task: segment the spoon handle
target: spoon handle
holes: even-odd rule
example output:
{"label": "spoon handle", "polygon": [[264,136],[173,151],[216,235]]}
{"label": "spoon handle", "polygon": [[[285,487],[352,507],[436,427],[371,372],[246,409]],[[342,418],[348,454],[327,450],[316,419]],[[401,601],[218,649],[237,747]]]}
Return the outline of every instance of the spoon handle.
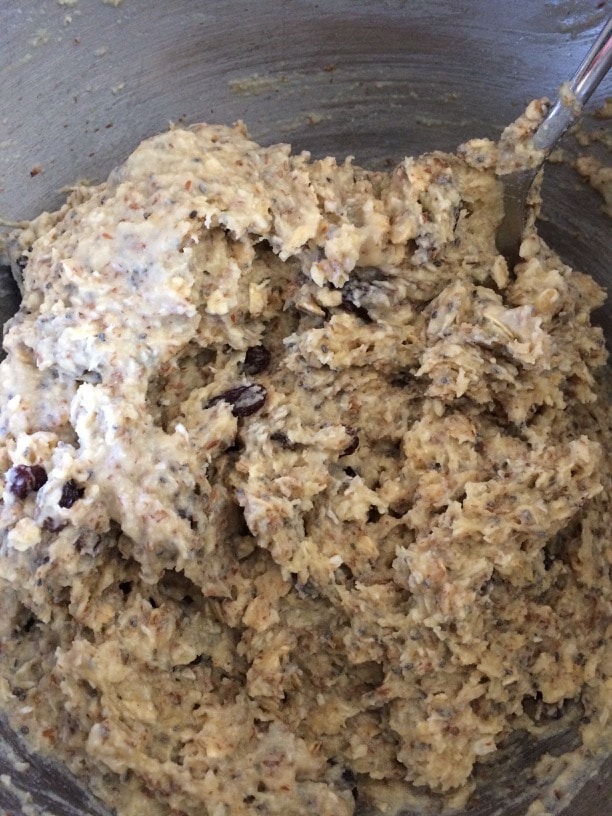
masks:
{"label": "spoon handle", "polygon": [[547,151],[553,147],[564,132],[580,115],[581,109],[608,71],[612,65],[612,16],[610,16],[601,31],[599,35],[568,84],[568,89],[574,96],[577,104],[568,104],[560,95],[552,106],[533,137],[533,146],[537,149]]}

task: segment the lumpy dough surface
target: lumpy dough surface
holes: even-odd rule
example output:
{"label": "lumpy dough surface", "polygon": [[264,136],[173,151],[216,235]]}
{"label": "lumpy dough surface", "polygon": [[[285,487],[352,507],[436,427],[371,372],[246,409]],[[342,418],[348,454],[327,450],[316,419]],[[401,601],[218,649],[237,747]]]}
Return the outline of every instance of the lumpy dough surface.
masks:
{"label": "lumpy dough surface", "polygon": [[452,155],[435,152],[406,160],[385,174],[252,142],[242,127],[194,125],[148,139],[100,186],[76,188],[60,211],[41,216],[13,238],[22,271],[23,306],[7,327],[0,370],[1,608],[0,693],[13,721],[43,750],[60,757],[121,814],[240,816],[250,814],[344,816],[355,812],[355,792],[383,782],[451,793],[470,785],[475,765],[491,756],[515,729],[528,728],[533,705],[560,710],[571,699],[583,706],[583,751],[594,750],[611,701],[606,633],[610,552],[610,405],[595,372],[606,363],[602,333],[589,320],[604,296],[590,277],[567,267],[537,235],[531,219],[514,275],[496,252],[494,234],[502,212],[499,169],[520,155],[543,107],[535,102],[499,143],[474,139]]}

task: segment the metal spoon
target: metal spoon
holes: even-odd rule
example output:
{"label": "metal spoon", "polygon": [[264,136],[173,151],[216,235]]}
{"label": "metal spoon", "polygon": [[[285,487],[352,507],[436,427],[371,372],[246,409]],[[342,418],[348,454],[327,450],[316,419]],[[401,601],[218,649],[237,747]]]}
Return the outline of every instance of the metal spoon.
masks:
{"label": "metal spoon", "polygon": [[511,271],[520,259],[519,253],[525,222],[526,199],[535,177],[544,162],[566,129],[580,117],[583,107],[612,65],[612,15],[605,24],[598,37],[566,87],[575,100],[570,105],[559,96],[532,137],[531,145],[537,150],[543,151],[541,161],[534,167],[514,171],[500,177],[504,186],[504,215],[496,233],[496,247],[506,260]]}

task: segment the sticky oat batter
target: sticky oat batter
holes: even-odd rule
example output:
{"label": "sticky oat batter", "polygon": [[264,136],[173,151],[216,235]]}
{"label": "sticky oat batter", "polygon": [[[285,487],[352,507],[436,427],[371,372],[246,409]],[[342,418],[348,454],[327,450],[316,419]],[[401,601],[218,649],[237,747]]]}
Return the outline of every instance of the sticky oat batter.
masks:
{"label": "sticky oat batter", "polygon": [[489,758],[512,730],[529,726],[532,706],[561,707],[567,699],[582,701],[585,751],[594,750],[608,712],[610,660],[605,654],[610,552],[610,401],[599,394],[594,371],[606,361],[601,333],[588,317],[603,295],[590,277],[567,268],[530,228],[513,278],[493,244],[502,206],[496,168],[537,124],[542,106],[534,104],[500,144],[476,139],[456,152],[406,159],[389,174],[252,143],[241,127],[181,127],[147,140],[99,187],[76,189],[60,212],[43,215],[15,238],[23,269],[23,305],[7,331],[0,375],[2,505],[0,567],[2,697],[14,720],[43,749],[60,756],[121,814],[240,816],[246,814],[345,816],[355,809],[355,792],[367,796],[368,780],[411,783],[443,793],[469,785],[474,764]]}

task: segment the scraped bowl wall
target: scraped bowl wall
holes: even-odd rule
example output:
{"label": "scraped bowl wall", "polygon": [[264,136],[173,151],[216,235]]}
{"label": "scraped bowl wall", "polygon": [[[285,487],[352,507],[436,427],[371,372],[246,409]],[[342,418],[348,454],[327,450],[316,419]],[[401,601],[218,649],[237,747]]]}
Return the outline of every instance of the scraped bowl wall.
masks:
{"label": "scraped bowl wall", "polygon": [[[565,0],[330,0],[223,0],[76,0],[72,6],[56,0],[3,0],[0,15],[0,217],[15,222],[60,205],[63,187],[83,178],[100,180],[145,137],[166,128],[170,121],[230,123],[242,118],[255,138],[265,143],[287,141],[314,154],[354,155],[360,164],[384,166],[407,154],[435,148],[451,150],[469,136],[497,136],[533,96],[552,95],[581,59],[607,11],[596,3]],[[553,165],[547,172],[543,234],[567,261],[609,287],[609,227],[598,197],[567,165]],[[509,816],[524,814],[527,806],[518,767],[526,767],[543,750],[558,750],[553,745],[524,747],[514,765],[488,770],[488,791],[470,811],[476,816],[501,812]],[[50,812],[65,816],[93,811],[93,806],[46,764],[35,763],[27,773],[12,773],[16,786],[25,785]],[[567,816],[600,816],[606,811],[610,763],[566,811]],[[0,278],[1,321],[14,311],[18,300],[7,274]],[[0,772],[11,772],[19,746],[5,746]],[[597,317],[612,342],[612,312],[609,300]],[[0,805],[17,811],[17,798],[0,786]],[[612,90],[608,80],[589,107],[595,109]]]}

